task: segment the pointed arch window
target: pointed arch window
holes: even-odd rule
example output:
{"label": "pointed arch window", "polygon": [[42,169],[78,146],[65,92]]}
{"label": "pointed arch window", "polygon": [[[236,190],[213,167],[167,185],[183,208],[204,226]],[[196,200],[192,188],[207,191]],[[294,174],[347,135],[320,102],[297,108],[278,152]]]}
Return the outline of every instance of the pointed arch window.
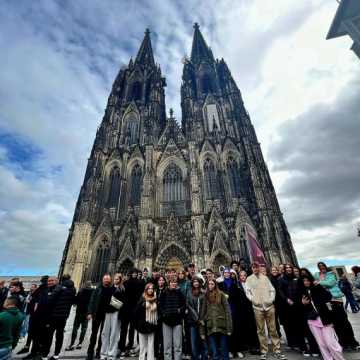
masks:
{"label": "pointed arch window", "polygon": [[204,162],[204,176],[205,194],[205,198],[208,199],[214,199],[219,197],[219,186],[217,173],[216,169],[212,160],[208,159],[207,158]]}
{"label": "pointed arch window", "polygon": [[206,105],[205,110],[205,114],[206,114],[208,129],[210,133],[216,129],[220,130],[220,126],[219,115],[217,107],[217,105],[213,103],[210,103]]}
{"label": "pointed arch window", "polygon": [[133,112],[132,112],[126,117],[125,121],[126,125],[126,136],[128,139],[130,145],[135,144],[138,142],[139,136],[139,120],[137,115]]}
{"label": "pointed arch window", "polygon": [[179,201],[183,200],[184,196],[183,181],[181,171],[178,166],[174,164],[170,164],[166,169],[164,173],[163,180],[163,202],[172,202]]}
{"label": "pointed arch window", "polygon": [[201,85],[202,93],[204,94],[213,93],[214,91],[214,86],[212,78],[210,75],[210,74],[205,73],[201,78]]}
{"label": "pointed arch window", "polygon": [[230,185],[230,190],[232,197],[239,197],[241,194],[241,183],[239,166],[238,165],[234,158],[230,157],[229,158],[227,162],[227,172]]}
{"label": "pointed arch window", "polygon": [[141,190],[142,174],[142,170],[139,164],[138,164],[133,167],[131,174],[131,178],[130,199],[130,204],[133,205],[140,205],[141,197]]}
{"label": "pointed arch window", "polygon": [[132,83],[131,88],[130,96],[130,100],[141,100],[142,98],[142,84],[140,81],[136,81]]}
{"label": "pointed arch window", "polygon": [[120,193],[121,179],[120,170],[117,166],[111,170],[110,176],[109,187],[109,193],[108,197],[107,204],[109,208],[116,208],[119,200]]}
{"label": "pointed arch window", "polygon": [[93,264],[92,273],[92,280],[95,284],[96,283],[100,282],[103,276],[108,270],[108,264],[110,257],[110,249],[109,244],[106,238],[104,238],[100,243],[96,250],[95,255],[95,260]]}

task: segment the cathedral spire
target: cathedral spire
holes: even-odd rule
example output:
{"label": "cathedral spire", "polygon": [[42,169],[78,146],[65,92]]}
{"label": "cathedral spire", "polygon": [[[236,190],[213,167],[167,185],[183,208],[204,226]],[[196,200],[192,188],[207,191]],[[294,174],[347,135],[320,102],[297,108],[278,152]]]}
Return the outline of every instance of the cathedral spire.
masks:
{"label": "cathedral spire", "polygon": [[194,33],[192,46],[191,57],[191,62],[194,64],[198,63],[204,60],[204,61],[213,62],[214,58],[211,50],[207,45],[199,29],[199,27],[198,23],[194,23]]}
{"label": "cathedral spire", "polygon": [[135,64],[155,66],[155,63],[153,53],[150,36],[150,30],[147,28],[145,32],[145,35],[135,60]]}

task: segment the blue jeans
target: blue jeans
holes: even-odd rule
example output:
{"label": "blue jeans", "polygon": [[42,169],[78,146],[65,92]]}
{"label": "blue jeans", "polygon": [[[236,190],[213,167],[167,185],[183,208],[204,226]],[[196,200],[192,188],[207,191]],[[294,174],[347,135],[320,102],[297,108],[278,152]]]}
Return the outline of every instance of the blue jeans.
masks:
{"label": "blue jeans", "polygon": [[208,357],[208,351],[206,342],[201,339],[199,329],[195,324],[194,326],[190,326],[191,347],[192,353],[192,359],[195,360],[206,360]]}
{"label": "blue jeans", "polygon": [[25,319],[23,321],[20,333],[20,337],[25,337],[27,335],[29,326],[29,321],[30,315],[26,315]]}
{"label": "blue jeans", "polygon": [[11,356],[12,350],[11,348],[0,348],[0,360],[11,360]]}
{"label": "blue jeans", "polygon": [[225,335],[221,333],[215,333],[208,336],[208,338],[209,346],[211,351],[212,357],[213,360],[229,360],[228,340],[228,336]]}
{"label": "blue jeans", "polygon": [[358,311],[360,310],[360,306],[359,305],[355,299],[353,294],[351,293],[346,293],[345,296],[346,297],[345,310],[347,310],[349,303],[351,308],[351,309],[353,313]]}

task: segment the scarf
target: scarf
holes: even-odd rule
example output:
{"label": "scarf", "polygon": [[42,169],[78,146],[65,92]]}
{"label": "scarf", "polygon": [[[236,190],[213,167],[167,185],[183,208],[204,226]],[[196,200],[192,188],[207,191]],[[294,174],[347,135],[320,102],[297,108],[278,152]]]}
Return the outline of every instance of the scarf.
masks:
{"label": "scarf", "polygon": [[157,316],[157,308],[156,295],[154,292],[154,295],[152,297],[146,294],[144,294],[145,304],[145,319],[148,323],[156,325],[158,317]]}

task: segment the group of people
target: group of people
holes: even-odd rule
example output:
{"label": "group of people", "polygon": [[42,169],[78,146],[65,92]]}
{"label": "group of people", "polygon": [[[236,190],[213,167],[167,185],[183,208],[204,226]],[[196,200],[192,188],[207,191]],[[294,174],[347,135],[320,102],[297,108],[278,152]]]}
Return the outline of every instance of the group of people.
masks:
{"label": "group of people", "polygon": [[[27,296],[19,279],[13,279],[8,289],[0,281],[0,359],[10,359],[12,350],[16,346],[19,336],[27,335],[26,344],[17,354],[27,354],[23,359],[48,358],[55,333],[55,348],[50,360],[58,360],[63,346],[65,326],[72,306],[77,305],[70,340],[65,349],[69,351],[82,348],[89,321],[91,320],[91,334],[87,352],[87,360],[95,358],[114,360],[118,357],[138,356],[140,360],[177,360],[193,358],[193,360],[243,358],[248,353],[258,355],[264,360],[268,357],[270,342],[275,358],[286,359],[282,347],[286,340],[282,338],[281,325],[286,338],[287,348],[299,351],[306,357],[322,355],[324,360],[343,360],[343,349],[359,350],[359,346],[346,313],[343,301],[344,295],[354,313],[360,309],[355,298],[349,300],[346,290],[348,286],[343,277],[339,282],[335,274],[322,262],[318,262],[318,271],[313,274],[305,268],[300,269],[289,264],[283,264],[269,268],[255,262],[248,266],[245,261],[232,261],[229,267],[222,266],[216,275],[212,269],[197,270],[194,263],[179,271],[167,270],[164,274],[154,268],[150,276],[147,269],[140,271],[133,269],[126,274],[104,274],[101,283],[94,289],[89,281],[77,293],[69,275],[63,275],[60,281],[55,277],[42,276],[40,285],[33,284]],[[360,276],[354,266],[355,282]]]}

